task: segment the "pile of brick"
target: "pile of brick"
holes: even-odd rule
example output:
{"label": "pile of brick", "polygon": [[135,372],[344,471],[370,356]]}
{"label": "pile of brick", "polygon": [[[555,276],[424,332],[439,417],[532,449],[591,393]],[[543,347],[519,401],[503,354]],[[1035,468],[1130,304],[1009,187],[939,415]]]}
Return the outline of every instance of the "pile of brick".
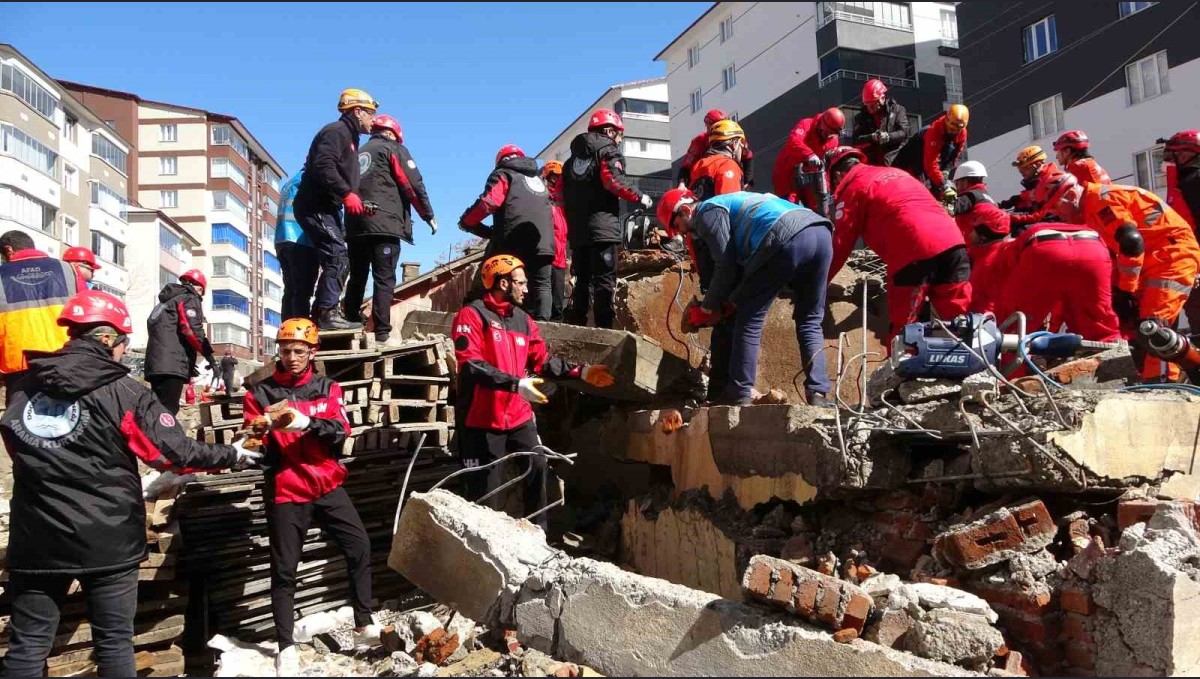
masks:
{"label": "pile of brick", "polygon": [[[454,413],[449,401],[455,362],[442,337],[380,349],[361,331],[322,333],[322,347],[316,358],[317,371],[340,382],[352,430],[340,458],[349,471],[345,486],[371,538],[374,594],[378,600],[413,598],[413,588],[385,564],[404,475],[419,444],[407,491],[425,491],[461,466],[452,454]],[[219,633],[243,640],[263,639],[271,633],[269,552],[263,494],[263,471],[251,470],[241,472],[197,475],[180,496],[184,549],[182,564],[201,605],[193,607],[188,636],[199,644]],[[296,611],[300,617],[348,604],[345,564],[335,543],[315,526],[309,530],[298,575]],[[201,405],[201,426],[196,437],[209,442],[229,442],[243,425],[240,394]]]}

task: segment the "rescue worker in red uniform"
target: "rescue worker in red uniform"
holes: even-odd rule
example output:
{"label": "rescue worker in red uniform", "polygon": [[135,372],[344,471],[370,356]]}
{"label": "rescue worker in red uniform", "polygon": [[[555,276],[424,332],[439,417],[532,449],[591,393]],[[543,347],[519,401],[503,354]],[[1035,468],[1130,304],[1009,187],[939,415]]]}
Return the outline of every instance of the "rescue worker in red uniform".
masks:
{"label": "rescue worker in red uniform", "polygon": [[[1168,325],[1175,325],[1194,286],[1200,266],[1200,248],[1191,227],[1183,218],[1156,195],[1139,187],[1096,184],[1081,187],[1073,175],[1063,173],[1038,187],[1040,202],[1067,223],[1083,223],[1099,233],[1111,252],[1117,257],[1117,289],[1113,292],[1114,308],[1123,326],[1131,328],[1140,320],[1155,318]],[[1145,382],[1178,381],[1182,371],[1177,364],[1164,362],[1140,351],[1141,377]]]}
{"label": "rescue worker in red uniform", "polygon": [[893,98],[887,98],[887,89],[883,82],[877,79],[869,79],[862,89],[864,109],[855,115],[853,127],[853,136],[855,145],[866,154],[870,165],[891,165],[910,135],[910,126],[905,107]]}
{"label": "rescue worker in red uniform", "polygon": [[860,237],[886,263],[890,324],[889,342],[906,324],[915,321],[921,308],[927,299],[940,318],[946,321],[966,312],[971,300],[970,261],[962,234],[954,220],[919,181],[901,169],[866,165],[865,154],[851,146],[834,150],[830,163],[831,183],[833,187],[834,253],[829,272],[830,279],[841,269]]}
{"label": "rescue worker in red uniform", "polygon": [[1112,305],[1112,264],[1108,249],[1097,232],[1081,224],[1039,223],[1031,226],[1019,236],[1003,244],[998,255],[988,266],[995,270],[990,275],[996,280],[999,296],[995,305],[995,316],[1002,321],[1018,311],[1025,313],[1032,331],[1041,327],[1049,317],[1048,330],[1057,331],[1064,322],[1068,331],[1095,341],[1114,341],[1120,337],[1119,322]]}
{"label": "rescue worker in red uniform", "polygon": [[1110,176],[1090,153],[1090,141],[1087,135],[1081,130],[1067,130],[1053,144],[1056,160],[1063,170],[1072,174],[1079,180],[1080,184],[1085,186],[1090,183],[1109,184],[1113,183]]}
{"label": "rescue worker in red uniform", "polygon": [[555,252],[551,274],[551,308],[550,321],[562,323],[565,306],[565,290],[568,261],[567,256],[568,227],[563,209],[562,182],[562,163],[556,160],[546,162],[542,170],[542,176],[550,195],[554,224],[554,238]]}
{"label": "rescue worker in red uniform", "polygon": [[1014,235],[1018,235],[1033,223],[1047,221],[1049,214],[1043,205],[1036,200],[1036,192],[1039,185],[1062,172],[1056,164],[1047,160],[1047,153],[1039,146],[1029,146],[1019,151],[1011,166],[1017,168],[1022,177],[1021,183],[1024,189],[1013,201],[1014,208],[1011,214],[1010,224]]}
{"label": "rescue worker in red uniform", "polygon": [[743,190],[744,178],[742,167],[737,160],[741,155],[745,142],[745,135],[738,123],[724,119],[713,125],[709,133],[709,147],[705,155],[693,164],[691,175],[692,180],[689,189],[701,201],[716,195],[736,192]]}
{"label": "rescue worker in red uniform", "polygon": [[1163,160],[1166,165],[1167,183],[1167,204],[1179,213],[1195,230],[1197,226],[1197,217],[1200,217],[1200,130],[1186,130],[1177,133],[1168,139],[1157,139],[1158,143],[1164,144]]}
{"label": "rescue worker in red uniform", "polygon": [[933,194],[944,203],[952,202],[956,195],[947,173],[958,164],[959,159],[967,144],[967,127],[969,119],[969,110],[963,104],[953,104],[947,112],[936,117],[930,124],[913,135],[896,157],[892,165],[903,169],[916,178],[927,181]]}
{"label": "rescue worker in red uniform", "polygon": [[824,160],[827,153],[838,147],[840,134],[845,125],[845,114],[835,106],[816,116],[800,120],[792,129],[784,146],[776,160],[773,171],[773,183],[775,194],[794,203],[802,204],[821,215],[826,215],[829,190]]}
{"label": "rescue worker in red uniform", "polygon": [[954,176],[957,197],[955,203],[954,218],[964,237],[971,263],[972,299],[969,312],[993,312],[998,288],[992,264],[1000,251],[1000,247],[1010,230],[1008,213],[1000,209],[989,193],[986,183],[987,173],[981,162],[968,160],[957,167]]}
{"label": "rescue worker in red uniform", "polygon": [[[709,137],[715,124],[722,121],[732,121],[722,109],[712,109],[704,116],[705,130],[698,134],[691,140],[687,151],[681,160],[680,167],[676,176],[676,184],[680,187],[690,186],[693,182],[692,171],[694,163],[704,157],[709,147]],[[753,154],[748,143],[744,141],[741,154],[737,159],[743,172],[746,186],[751,186],[753,182]]]}
{"label": "rescue worker in red uniform", "polygon": [[[299,652],[293,640],[297,572],[310,523],[316,519],[339,547],[346,562],[350,601],[354,616],[354,645],[359,648],[376,646],[381,629],[371,618],[371,541],[351,500],[343,486],[348,470],[337,460],[350,431],[339,383],[315,372],[313,363],[319,343],[317,326],[307,318],[285,319],[277,334],[277,356],[274,373],[250,389],[244,397],[244,428],[264,433],[265,503],[270,551],[272,612],[278,649],[276,664],[277,676],[300,677]],[[273,406],[282,402],[288,405],[280,413]]]}
{"label": "rescue worker in red uniform", "polygon": [[[456,409],[460,453],[465,467],[478,467],[499,459],[508,453],[532,451],[540,443],[531,403],[545,404],[548,400],[539,388],[545,379],[578,379],[592,386],[602,388],[614,384],[614,378],[605,365],[577,365],[549,355],[536,322],[520,308],[526,294],[527,280],[523,263],[511,255],[496,255],[485,261],[481,271],[486,293],[460,310],[453,320],[452,331],[458,368],[458,384]],[[503,465],[495,465],[487,474],[477,473],[467,474],[466,495],[473,500],[479,499],[504,481]],[[525,515],[542,508],[540,466],[526,479]],[[505,498],[495,497],[488,501],[495,508],[503,508]],[[524,457],[519,460],[521,466],[528,466],[536,458]]]}
{"label": "rescue worker in red uniform", "polygon": [[93,252],[90,248],[75,246],[66,249],[62,256],[62,261],[70,264],[82,280],[86,282],[89,290],[94,276],[94,272],[102,268],[97,261]]}

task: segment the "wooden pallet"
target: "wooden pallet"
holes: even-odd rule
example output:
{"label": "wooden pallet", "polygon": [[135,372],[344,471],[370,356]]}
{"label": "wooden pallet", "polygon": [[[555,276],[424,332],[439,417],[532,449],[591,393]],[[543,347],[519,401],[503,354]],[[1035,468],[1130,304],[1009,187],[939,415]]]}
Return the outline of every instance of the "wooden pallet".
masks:
{"label": "wooden pallet", "polygon": [[375,375],[375,366],[380,356],[377,351],[348,351],[346,352],[319,352],[315,362],[317,372],[338,382],[354,382],[373,379]]}
{"label": "wooden pallet", "polygon": [[201,423],[203,427],[217,427],[234,423],[241,424],[243,417],[243,399],[236,398],[224,398],[200,404]]}
{"label": "wooden pallet", "polygon": [[242,427],[243,421],[239,418],[238,420],[229,422],[218,427],[201,427],[197,433],[197,440],[200,440],[207,444],[232,444],[234,436]]}
{"label": "wooden pallet", "polygon": [[337,330],[319,331],[320,352],[333,351],[356,351],[373,349],[375,345],[374,335],[361,329]]}
{"label": "wooden pallet", "polygon": [[418,422],[437,422],[438,406],[445,403],[432,402],[421,399],[410,399],[406,400],[375,401],[368,408],[368,421],[377,425],[393,425]]}
{"label": "wooden pallet", "polygon": [[393,349],[382,356],[383,372],[382,376],[385,380],[392,378],[402,378],[406,376],[449,376],[450,372],[446,351],[441,341],[428,341],[414,344],[408,347]]}
{"label": "wooden pallet", "polygon": [[433,376],[421,375],[396,375],[391,377],[382,378],[378,394],[374,398],[381,400],[393,400],[422,399],[430,401],[445,401],[449,399],[450,381],[448,376],[437,375]]}

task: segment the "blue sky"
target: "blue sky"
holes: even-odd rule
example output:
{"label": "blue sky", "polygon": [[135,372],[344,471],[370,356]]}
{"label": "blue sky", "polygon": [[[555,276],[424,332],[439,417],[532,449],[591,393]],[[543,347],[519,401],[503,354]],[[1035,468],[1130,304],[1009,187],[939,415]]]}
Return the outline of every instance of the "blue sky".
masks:
{"label": "blue sky", "polygon": [[413,248],[406,246],[401,259],[429,264],[465,236],[454,224],[481,190],[497,149],[505,143],[518,143],[529,155],[537,152],[613,83],[664,75],[664,66],[652,57],[708,8],[710,2],[684,3],[473,3],[453,4],[297,3],[7,4],[0,40],[14,45],[53,77],[133,92],[144,97],[238,116],[290,174],[299,169],[315,130],[336,118],[336,97],[343,88],[360,87],[370,92],[404,126],[406,144],[422,169],[441,228],[434,238],[419,221]]}

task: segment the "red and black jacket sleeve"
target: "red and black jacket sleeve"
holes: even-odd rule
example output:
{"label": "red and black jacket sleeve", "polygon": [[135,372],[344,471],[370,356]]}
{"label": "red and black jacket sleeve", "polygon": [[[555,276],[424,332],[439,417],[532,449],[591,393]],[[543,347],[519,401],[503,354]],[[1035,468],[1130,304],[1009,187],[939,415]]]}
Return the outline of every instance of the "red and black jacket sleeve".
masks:
{"label": "red and black jacket sleeve", "polygon": [[621,199],[630,202],[640,202],[641,194],[628,180],[625,174],[625,160],[622,154],[610,147],[601,152],[599,166],[601,183],[604,189]]}
{"label": "red and black jacket sleeve", "polygon": [[176,299],[180,335],[189,346],[196,351],[197,355],[202,355],[211,365],[215,366],[214,351],[205,333],[203,312],[199,298],[189,295]]}
{"label": "red and black jacket sleeve", "polygon": [[355,190],[348,180],[347,170],[351,164],[357,169],[357,137],[352,135],[353,120],[349,119],[349,114],[344,114],[340,120],[321,129],[314,139],[306,164],[306,171],[314,174],[329,200],[335,204],[341,204],[346,195]]}
{"label": "red and black jacket sleeve", "polygon": [[402,144],[397,144],[397,152],[390,157],[392,175],[401,193],[414,208],[422,219],[428,223],[435,217],[424,183],[422,175],[406,147]]}
{"label": "red and black jacket sleeve", "polygon": [[481,237],[490,238],[492,230],[482,224],[483,220],[497,211],[507,198],[509,187],[508,178],[498,170],[494,170],[488,177],[483,193],[462,215],[459,222],[460,226],[469,232]]}
{"label": "red and black jacket sleeve", "polygon": [[311,434],[331,449],[336,450],[340,448],[350,434],[350,428],[343,401],[343,394],[341,386],[336,382],[329,380],[323,399],[327,405],[322,414],[311,415],[310,424],[306,432]]}
{"label": "red and black jacket sleeve", "polygon": [[120,421],[119,430],[129,449],[144,463],[160,472],[171,471],[186,473],[190,471],[231,467],[236,462],[237,454],[233,446],[203,444],[187,436],[177,421],[163,406],[149,389],[125,380],[117,388],[126,391],[126,396],[133,398],[133,406],[124,412]]}
{"label": "red and black jacket sleeve", "polygon": [[519,378],[489,363],[483,353],[483,339],[484,325],[480,313],[468,306],[460,310],[454,318],[452,335],[462,383],[499,391],[518,392]]}
{"label": "red and black jacket sleeve", "polygon": [[540,376],[555,379],[580,379],[584,365],[571,363],[559,357],[550,356],[544,340],[540,335],[540,330],[536,322],[530,317],[529,322],[528,370]]}

